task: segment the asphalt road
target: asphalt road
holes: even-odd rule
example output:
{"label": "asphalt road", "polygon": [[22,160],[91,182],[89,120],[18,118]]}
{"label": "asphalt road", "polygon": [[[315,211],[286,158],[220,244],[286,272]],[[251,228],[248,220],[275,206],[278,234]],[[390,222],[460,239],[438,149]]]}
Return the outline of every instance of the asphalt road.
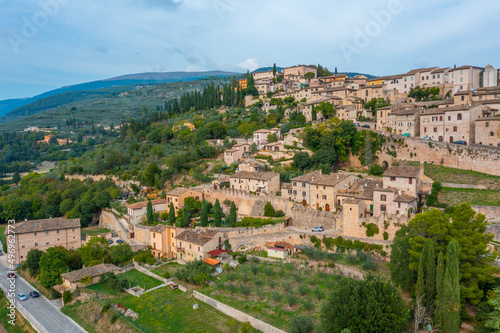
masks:
{"label": "asphalt road", "polygon": [[[15,283],[15,306],[18,308],[23,308],[28,311],[23,312],[28,312],[28,319],[30,322],[34,319],[44,328],[46,332],[53,333],[82,333],[86,331],[71,319],[64,314],[52,303],[42,295],[40,297],[33,299],[29,297],[29,292],[36,290],[28,283],[23,279],[18,276]],[[0,261],[0,286],[7,295],[9,288],[9,281],[7,278],[7,268],[2,259]],[[17,297],[17,293],[23,293],[29,298],[25,301],[20,301]]]}

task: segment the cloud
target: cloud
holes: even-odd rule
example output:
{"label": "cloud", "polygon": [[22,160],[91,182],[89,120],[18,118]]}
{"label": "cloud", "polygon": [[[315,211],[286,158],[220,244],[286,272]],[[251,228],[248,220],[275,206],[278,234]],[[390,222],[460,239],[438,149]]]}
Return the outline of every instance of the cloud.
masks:
{"label": "cloud", "polygon": [[259,68],[260,66],[258,62],[255,58],[251,58],[247,59],[243,62],[238,64],[237,67],[246,71],[247,70],[253,71]]}
{"label": "cloud", "polygon": [[170,9],[174,9],[179,7],[179,6],[183,4],[183,0],[135,0],[136,3],[142,4],[146,6],[157,7],[162,7]]}

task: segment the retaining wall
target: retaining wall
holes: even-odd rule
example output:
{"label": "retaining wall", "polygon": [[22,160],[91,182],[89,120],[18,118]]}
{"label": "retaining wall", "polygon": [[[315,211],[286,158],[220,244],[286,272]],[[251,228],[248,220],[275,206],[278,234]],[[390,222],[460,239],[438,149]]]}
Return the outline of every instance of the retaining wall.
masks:
{"label": "retaining wall", "polygon": [[286,333],[286,332],[262,321],[229,306],[216,300],[209,297],[194,290],[192,295],[197,299],[198,299],[220,311],[225,314],[241,322],[248,322],[255,328],[262,332],[267,333]]}

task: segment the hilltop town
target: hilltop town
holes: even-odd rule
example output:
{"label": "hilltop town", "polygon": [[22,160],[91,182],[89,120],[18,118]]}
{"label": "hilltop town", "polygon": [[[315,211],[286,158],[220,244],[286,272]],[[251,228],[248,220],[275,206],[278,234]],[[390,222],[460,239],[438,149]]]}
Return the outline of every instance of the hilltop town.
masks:
{"label": "hilltop town", "polygon": [[[351,77],[317,66],[300,65],[277,70],[250,73],[224,87],[209,86],[204,92],[187,92],[178,100],[165,102],[166,110],[148,114],[139,121],[127,120],[101,131],[117,137],[80,156],[63,161],[47,175],[30,173],[3,187],[0,202],[3,221],[15,219],[16,240],[8,263],[49,297],[63,297],[64,311],[82,326],[91,325],[81,304],[99,304],[101,297],[118,314],[100,329],[109,329],[117,319],[130,333],[142,325],[161,326],[160,319],[144,311],[142,305],[164,295],[163,287],[179,292],[169,300],[178,307],[195,299],[201,317],[191,322],[190,330],[200,329],[204,316],[217,317],[217,331],[229,331],[242,325],[264,332],[285,332],[294,314],[305,310],[313,326],[321,314],[320,300],[333,289],[332,275],[363,279],[372,274],[384,276],[411,293],[420,277],[419,264],[432,251],[452,251],[454,234],[462,248],[475,241],[475,257],[488,258],[474,263],[485,274],[460,281],[467,287],[473,279],[478,286],[462,302],[477,305],[490,282],[497,276],[500,208],[500,71],[490,66],[483,68],[473,66],[420,68],[404,74],[370,79],[362,75]],[[74,147],[83,140],[62,139],[33,125],[22,132],[42,135],[44,140],[36,140],[37,147]],[[282,274],[285,282],[296,296],[283,296],[274,290],[274,274]],[[67,259],[65,264],[51,266],[44,258],[46,254]],[[257,305],[273,297],[277,309],[256,310]],[[239,322],[223,326],[222,314]],[[287,309],[282,319],[274,314],[281,306]],[[477,197],[474,203],[457,195],[468,190],[466,198]],[[470,227],[458,226],[458,221],[465,216]],[[433,222],[440,226],[442,234],[430,229]],[[422,316],[416,326],[432,321]],[[43,191],[43,197],[30,197],[35,191]],[[312,280],[311,285],[299,284],[305,278]],[[82,315],[72,311],[73,307],[82,309]],[[7,226],[2,243],[10,235]],[[471,234],[478,236],[472,240],[464,240]],[[317,299],[313,303],[308,297],[314,294]],[[470,320],[461,327],[469,330]]]}

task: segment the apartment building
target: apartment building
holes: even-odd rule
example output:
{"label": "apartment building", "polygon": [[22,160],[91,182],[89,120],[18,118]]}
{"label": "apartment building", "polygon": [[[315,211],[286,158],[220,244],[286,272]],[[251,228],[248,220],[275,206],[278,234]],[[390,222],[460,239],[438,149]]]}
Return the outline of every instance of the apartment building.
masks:
{"label": "apartment building", "polygon": [[176,258],[176,247],[175,245],[177,233],[184,230],[177,227],[160,224],[150,229],[151,252],[155,258]]}
{"label": "apartment building", "polygon": [[281,136],[281,130],[277,128],[273,128],[269,130],[265,129],[261,129],[254,132],[253,133],[253,142],[259,146],[263,145],[268,143],[268,136],[272,134],[275,134],[279,140]]}
{"label": "apartment building", "polygon": [[477,144],[484,145],[496,146],[500,147],[500,117],[489,117],[477,119],[475,121],[475,131],[476,135],[475,140]]}
{"label": "apartment building", "polygon": [[[147,206],[149,201],[142,201],[133,204],[127,205],[127,214],[129,217],[129,222],[133,224],[138,224],[142,222],[143,217],[145,218],[147,210]],[[158,199],[156,200],[151,200],[153,212],[158,213],[164,212],[167,210],[166,199]]]}
{"label": "apartment building", "polygon": [[405,193],[416,197],[420,194],[421,190],[421,183],[424,175],[422,167],[398,166],[394,166],[387,169],[383,175],[383,186],[386,188],[394,188],[400,190]]}
{"label": "apartment building", "polygon": [[67,249],[78,249],[81,245],[81,233],[80,218],[67,220],[64,218],[49,218],[51,219],[31,220],[14,223],[5,228],[5,234],[7,238],[10,231],[15,233],[14,261],[16,266],[26,259],[28,252],[32,249],[36,249],[44,251],[51,247],[61,246]]}
{"label": "apartment building", "polygon": [[230,188],[234,189],[247,191],[249,192],[262,193],[270,195],[275,194],[280,191],[280,174],[271,172],[252,172],[242,171],[230,176]]}
{"label": "apartment building", "polygon": [[351,186],[358,178],[354,175],[342,173],[336,173],[332,174],[326,175],[321,174],[316,177],[310,183],[310,207],[317,210],[332,211],[336,211],[337,195],[340,191],[348,190]]}
{"label": "apartment building", "polygon": [[172,203],[176,212],[176,214],[179,209],[184,207],[184,200],[189,197],[192,197],[197,200],[203,200],[203,194],[200,190],[189,188],[182,187],[178,187],[170,191],[166,195],[166,205],[168,210],[171,203]]}
{"label": "apartment building", "polygon": [[420,126],[419,109],[411,108],[406,108],[404,109],[399,109],[389,113],[388,116],[388,123],[387,127],[390,127],[395,134],[404,135],[408,134],[412,137],[420,137]]}
{"label": "apartment building", "polygon": [[283,73],[283,74],[286,80],[288,76],[296,76],[303,77],[308,73],[314,73],[314,76],[316,79],[317,75],[317,69],[313,67],[304,65],[297,65],[299,66],[287,67],[289,68],[284,68]]}

